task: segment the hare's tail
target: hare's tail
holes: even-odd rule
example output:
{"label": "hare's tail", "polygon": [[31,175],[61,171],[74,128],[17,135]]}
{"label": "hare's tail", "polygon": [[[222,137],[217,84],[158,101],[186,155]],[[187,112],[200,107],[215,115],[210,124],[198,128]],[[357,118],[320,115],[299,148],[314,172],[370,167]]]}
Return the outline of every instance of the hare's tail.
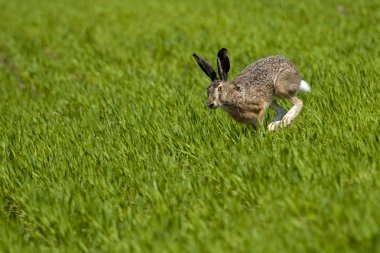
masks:
{"label": "hare's tail", "polygon": [[311,87],[310,86],[306,81],[302,80],[301,81],[299,91],[309,92],[311,91]]}

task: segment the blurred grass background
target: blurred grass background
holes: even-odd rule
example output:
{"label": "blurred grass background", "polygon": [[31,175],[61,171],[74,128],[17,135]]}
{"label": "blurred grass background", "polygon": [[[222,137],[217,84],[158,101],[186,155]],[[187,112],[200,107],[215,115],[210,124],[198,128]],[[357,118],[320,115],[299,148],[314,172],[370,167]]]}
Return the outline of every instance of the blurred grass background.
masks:
{"label": "blurred grass background", "polygon": [[[379,136],[380,2],[370,0],[348,1],[220,1],[99,1],[0,0],[0,205],[0,252],[380,252]],[[236,123],[220,110],[210,111],[205,108],[207,80],[192,58],[193,51],[215,64],[217,50],[222,47],[228,48],[231,60],[231,78],[252,62],[267,55],[283,54],[298,66],[303,78],[312,86],[311,94],[299,94],[306,106],[291,128],[271,134],[264,127],[257,131]],[[274,115],[268,111],[267,122]]]}

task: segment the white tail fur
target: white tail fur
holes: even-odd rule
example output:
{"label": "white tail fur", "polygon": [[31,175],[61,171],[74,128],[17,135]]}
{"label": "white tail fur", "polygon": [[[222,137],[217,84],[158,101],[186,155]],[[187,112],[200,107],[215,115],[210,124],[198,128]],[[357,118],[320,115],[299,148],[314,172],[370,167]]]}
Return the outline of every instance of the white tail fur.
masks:
{"label": "white tail fur", "polygon": [[302,80],[301,81],[299,90],[301,91],[308,92],[312,91],[311,90],[311,87],[310,86],[306,81]]}

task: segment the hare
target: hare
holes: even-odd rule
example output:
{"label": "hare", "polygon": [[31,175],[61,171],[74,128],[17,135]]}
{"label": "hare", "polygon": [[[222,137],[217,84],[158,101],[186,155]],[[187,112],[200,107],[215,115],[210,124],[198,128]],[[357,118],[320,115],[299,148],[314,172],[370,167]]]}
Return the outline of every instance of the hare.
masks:
{"label": "hare", "polygon": [[[256,61],[247,67],[230,83],[227,82],[230,65],[227,49],[223,48],[217,53],[217,63],[219,78],[211,65],[203,59],[199,57],[194,52],[193,56],[200,67],[212,81],[207,90],[208,94],[207,107],[214,109],[220,107],[227,111],[236,121],[251,125],[255,128],[257,128],[258,123],[263,123],[265,110],[270,107],[276,111],[277,115],[273,121],[268,125],[268,130],[273,131],[283,126],[290,126],[292,122],[300,112],[303,106],[303,102],[295,96],[298,91],[310,92],[310,87],[306,82],[302,80],[294,64],[282,56],[272,56]],[[289,99],[294,106],[288,111],[275,102],[277,98],[280,99]]]}

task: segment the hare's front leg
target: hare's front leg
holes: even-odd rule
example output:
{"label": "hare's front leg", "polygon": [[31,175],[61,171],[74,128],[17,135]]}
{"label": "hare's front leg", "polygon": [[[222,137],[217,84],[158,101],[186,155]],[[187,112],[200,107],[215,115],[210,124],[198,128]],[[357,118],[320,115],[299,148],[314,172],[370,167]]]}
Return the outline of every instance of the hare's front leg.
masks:
{"label": "hare's front leg", "polygon": [[255,130],[256,129],[257,129],[259,124],[263,124],[265,111],[267,106],[266,105],[265,103],[264,106],[262,106],[259,112],[256,117],[252,120],[252,123],[251,123]]}
{"label": "hare's front leg", "polygon": [[292,122],[298,115],[302,109],[303,105],[303,101],[298,98],[295,96],[291,97],[290,98],[291,103],[292,101],[293,106],[285,115],[282,120],[284,126],[289,126]]}
{"label": "hare's front leg", "polygon": [[284,108],[277,104],[276,101],[273,101],[270,106],[273,110],[275,110],[277,114],[275,118],[268,126],[269,131],[273,131],[280,126],[281,126],[282,121],[281,121],[286,114],[287,112]]}

